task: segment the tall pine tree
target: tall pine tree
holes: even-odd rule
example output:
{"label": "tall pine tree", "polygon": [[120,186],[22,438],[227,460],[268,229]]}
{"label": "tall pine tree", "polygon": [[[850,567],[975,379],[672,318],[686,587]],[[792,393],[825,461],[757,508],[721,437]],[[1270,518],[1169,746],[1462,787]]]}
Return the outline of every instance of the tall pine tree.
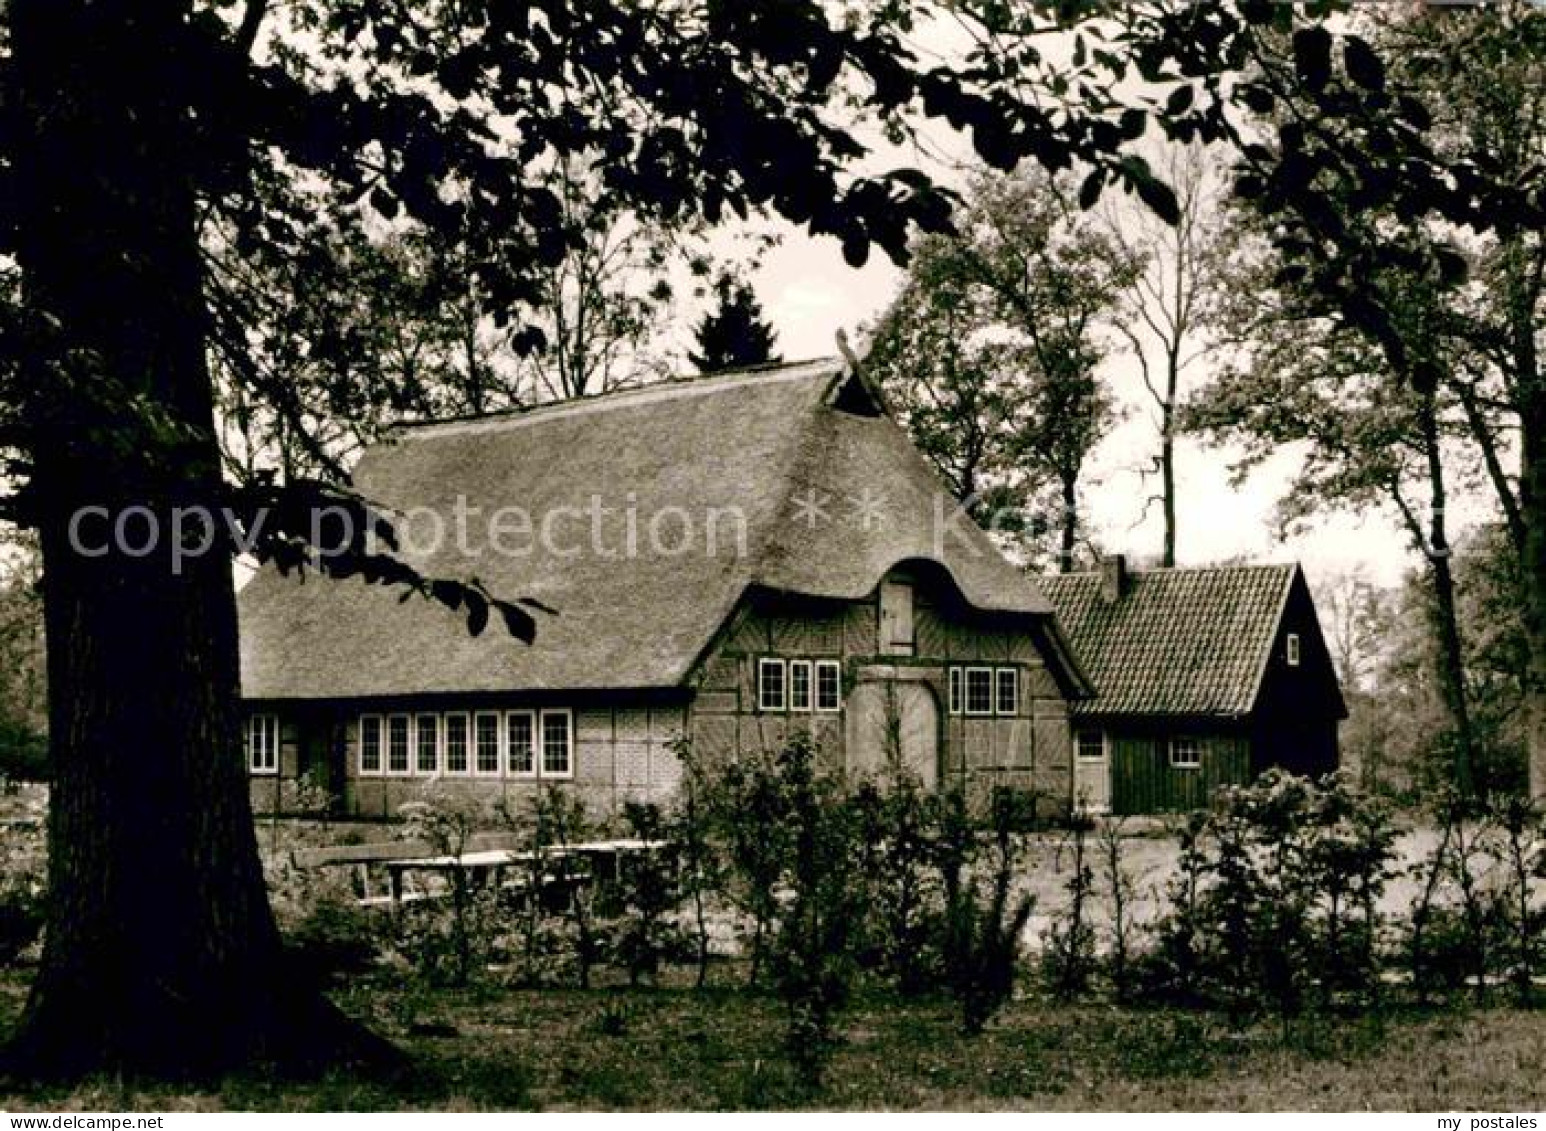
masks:
{"label": "tall pine tree", "polygon": [[762,308],[752,289],[746,282],[727,273],[720,276],[715,286],[718,307],[703,317],[695,331],[697,351],[688,355],[701,372],[708,373],[782,361],[781,357],[772,353],[776,340],[774,329],[764,320]]}

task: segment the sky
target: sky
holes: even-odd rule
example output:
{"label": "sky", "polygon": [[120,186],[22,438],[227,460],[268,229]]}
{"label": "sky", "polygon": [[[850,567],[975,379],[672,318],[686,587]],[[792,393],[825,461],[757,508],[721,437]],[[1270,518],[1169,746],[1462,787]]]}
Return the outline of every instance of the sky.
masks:
{"label": "sky", "polygon": [[[1328,513],[1313,529],[1283,541],[1275,529],[1273,510],[1298,464],[1298,453],[1285,450],[1237,487],[1230,481],[1230,454],[1184,437],[1178,445],[1178,560],[1183,567],[1238,557],[1267,562],[1300,561],[1317,584],[1361,568],[1370,581],[1393,586],[1417,561],[1405,536],[1388,517]],[[842,327],[852,340],[884,311],[900,285],[904,274],[878,253],[862,270],[848,267],[837,243],[786,229],[782,243],[769,253],[752,279],[767,317],[779,333],[779,350],[788,361],[836,354],[835,333]],[[1087,477],[1085,503],[1098,543],[1133,560],[1156,559],[1162,544],[1162,522],[1157,505],[1144,518],[1145,500],[1156,491],[1157,482],[1145,482],[1140,470],[1152,459],[1157,430],[1145,407],[1146,397],[1135,367],[1129,361],[1111,364],[1106,374],[1128,416],[1097,448]],[[1474,513],[1462,516],[1462,525],[1477,518]]]}

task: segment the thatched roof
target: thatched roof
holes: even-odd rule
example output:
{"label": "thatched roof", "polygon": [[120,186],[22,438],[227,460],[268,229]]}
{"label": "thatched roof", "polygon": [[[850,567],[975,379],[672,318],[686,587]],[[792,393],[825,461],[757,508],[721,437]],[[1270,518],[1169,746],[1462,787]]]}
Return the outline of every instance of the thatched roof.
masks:
{"label": "thatched roof", "polygon": [[1301,573],[1297,565],[1158,569],[1128,572],[1116,601],[1103,596],[1102,574],[1091,572],[1041,578],[1043,588],[1082,667],[1097,690],[1096,698],[1074,705],[1076,713],[1105,716],[1181,716],[1244,717],[1253,710],[1292,587]]}
{"label": "thatched roof", "polygon": [[[983,532],[963,520],[936,546],[936,515],[950,516],[954,503],[866,382],[826,360],[682,381],[517,413],[403,429],[394,442],[368,449],[355,470],[356,485],[372,500],[400,512],[427,507],[451,525],[458,502],[474,517],[465,553],[451,539],[436,552],[403,555],[427,575],[478,578],[499,597],[533,596],[559,612],[539,619],[537,642],[529,648],[493,629],[470,638],[460,618],[419,599],[401,605],[395,593],[358,582],[287,578],[265,569],[240,594],[243,690],[249,698],[333,698],[526,689],[622,689],[678,686],[750,586],[830,598],[863,598],[896,563],[920,558],[943,566],[967,602],[978,609],[1035,619],[1057,640],[1037,584],[1001,556]],[[558,551],[584,546],[574,557],[542,549],[518,557],[486,550],[482,523],[494,510],[520,506],[539,527],[544,515],[557,513]],[[679,513],[661,520],[666,546],[650,545],[648,521],[668,508],[681,508],[695,528],[690,553],[666,554],[683,528]],[[593,496],[603,508],[603,555],[590,549]],[[717,554],[706,553],[707,515],[719,512]],[[627,553],[625,510],[637,513],[637,551]],[[745,518],[747,554],[735,553],[735,511]],[[859,512],[867,490],[875,504],[867,524]],[[823,518],[801,503],[818,502]]]}

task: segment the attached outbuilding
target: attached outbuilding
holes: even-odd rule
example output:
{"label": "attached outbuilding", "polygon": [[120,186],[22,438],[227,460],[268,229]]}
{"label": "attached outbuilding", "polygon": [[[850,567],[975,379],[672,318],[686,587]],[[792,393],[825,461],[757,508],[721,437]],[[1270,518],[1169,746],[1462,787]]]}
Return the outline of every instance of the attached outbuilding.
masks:
{"label": "attached outbuilding", "polygon": [[1123,815],[1204,808],[1219,785],[1247,783],[1272,765],[1316,777],[1338,765],[1338,723],[1348,715],[1303,570],[1297,564],[1130,570],[1122,557],[1111,557],[1099,571],[1043,578],[1042,586],[1081,665],[1098,690],[1097,697],[1072,703],[1076,799],[1091,808]]}

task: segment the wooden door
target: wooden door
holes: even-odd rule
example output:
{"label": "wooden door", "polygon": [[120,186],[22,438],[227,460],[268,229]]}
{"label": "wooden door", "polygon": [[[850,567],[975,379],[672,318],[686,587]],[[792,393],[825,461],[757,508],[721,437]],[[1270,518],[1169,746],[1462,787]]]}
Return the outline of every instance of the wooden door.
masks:
{"label": "wooden door", "polygon": [[1111,810],[1111,785],[1110,758],[1105,734],[1099,729],[1079,729],[1074,734],[1074,804],[1090,812],[1105,813]]}
{"label": "wooden door", "polygon": [[887,680],[861,683],[851,692],[846,705],[847,721],[845,740],[847,770],[855,776],[889,778],[897,764],[932,789],[939,780],[939,710],[932,691],[922,683]]}

